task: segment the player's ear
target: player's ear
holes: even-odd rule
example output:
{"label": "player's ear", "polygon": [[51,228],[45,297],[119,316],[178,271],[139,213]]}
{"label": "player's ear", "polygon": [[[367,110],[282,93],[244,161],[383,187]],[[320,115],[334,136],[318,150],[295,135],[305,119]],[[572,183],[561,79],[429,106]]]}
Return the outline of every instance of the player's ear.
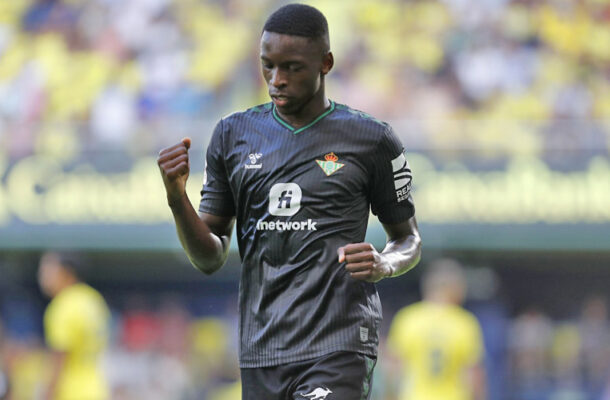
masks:
{"label": "player's ear", "polygon": [[333,67],[334,65],[334,57],[331,51],[328,51],[323,57],[321,73],[324,75],[328,74]]}

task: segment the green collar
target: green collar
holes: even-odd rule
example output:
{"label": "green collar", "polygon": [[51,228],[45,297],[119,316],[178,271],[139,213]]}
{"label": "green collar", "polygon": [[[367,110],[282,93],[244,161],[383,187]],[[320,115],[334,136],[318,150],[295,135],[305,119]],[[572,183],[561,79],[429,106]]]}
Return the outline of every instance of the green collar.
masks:
{"label": "green collar", "polygon": [[320,115],[310,123],[302,127],[297,129],[295,128],[285,121],[277,114],[275,104],[273,107],[273,115],[276,120],[283,126],[290,130],[295,135],[309,128],[334,111],[335,107],[335,103],[330,99],[330,108]]}

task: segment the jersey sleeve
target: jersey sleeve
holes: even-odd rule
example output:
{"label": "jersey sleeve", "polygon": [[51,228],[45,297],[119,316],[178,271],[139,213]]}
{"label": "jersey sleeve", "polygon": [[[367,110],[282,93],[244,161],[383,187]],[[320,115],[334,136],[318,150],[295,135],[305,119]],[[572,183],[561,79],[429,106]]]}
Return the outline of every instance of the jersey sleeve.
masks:
{"label": "jersey sleeve", "polygon": [[382,223],[393,224],[402,222],[412,217],[416,213],[411,195],[411,189],[412,173],[405,156],[403,146],[391,128],[387,127],[374,155],[372,184],[370,187],[371,209]]}
{"label": "jersey sleeve", "polygon": [[58,299],[59,301],[51,302],[45,314],[44,321],[45,337],[48,347],[57,351],[70,351],[77,345],[81,322],[78,314],[77,305]]}
{"label": "jersey sleeve", "polygon": [[224,124],[222,120],[216,125],[206,153],[206,160],[204,172],[204,180],[201,192],[201,199],[198,211],[220,216],[231,216],[235,215],[235,210],[233,194],[230,187],[228,179],[228,175],[225,164],[223,146],[223,138]]}
{"label": "jersey sleeve", "polygon": [[465,347],[465,363],[470,366],[476,365],[478,363],[482,360],[484,354],[483,337],[480,325],[474,315],[469,315],[465,329],[467,333]]}

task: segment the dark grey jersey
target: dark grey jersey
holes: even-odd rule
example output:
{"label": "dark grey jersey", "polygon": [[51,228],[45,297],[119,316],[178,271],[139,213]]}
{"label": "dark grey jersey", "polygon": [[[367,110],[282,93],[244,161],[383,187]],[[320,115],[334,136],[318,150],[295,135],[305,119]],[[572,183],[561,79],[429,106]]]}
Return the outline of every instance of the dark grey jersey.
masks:
{"label": "dark grey jersey", "polygon": [[331,102],[331,108],[306,127],[295,129],[279,117],[270,102],[223,118],[216,127],[207,150],[205,179],[199,211],[222,216],[236,216],[236,232],[242,264],[240,287],[240,364],[241,368],[270,366],[313,358],[335,351],[351,351],[376,356],[381,315],[380,301],[374,284],[352,279],[338,259],[337,249],[347,244],[364,241],[370,209],[385,224],[404,222],[415,214],[410,193],[411,173],[400,143],[389,125],[348,107]]}

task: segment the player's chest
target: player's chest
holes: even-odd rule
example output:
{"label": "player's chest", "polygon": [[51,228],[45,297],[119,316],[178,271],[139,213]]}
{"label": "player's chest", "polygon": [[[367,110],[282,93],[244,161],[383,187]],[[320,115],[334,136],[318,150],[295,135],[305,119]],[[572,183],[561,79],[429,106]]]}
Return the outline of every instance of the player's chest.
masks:
{"label": "player's chest", "polygon": [[301,138],[282,135],[273,138],[254,136],[235,142],[227,159],[227,170],[230,183],[238,197],[246,197],[254,201],[259,197],[263,198],[276,187],[291,187],[301,191],[303,196],[311,198],[348,197],[367,192],[370,174],[366,150],[338,137],[323,137]]}

